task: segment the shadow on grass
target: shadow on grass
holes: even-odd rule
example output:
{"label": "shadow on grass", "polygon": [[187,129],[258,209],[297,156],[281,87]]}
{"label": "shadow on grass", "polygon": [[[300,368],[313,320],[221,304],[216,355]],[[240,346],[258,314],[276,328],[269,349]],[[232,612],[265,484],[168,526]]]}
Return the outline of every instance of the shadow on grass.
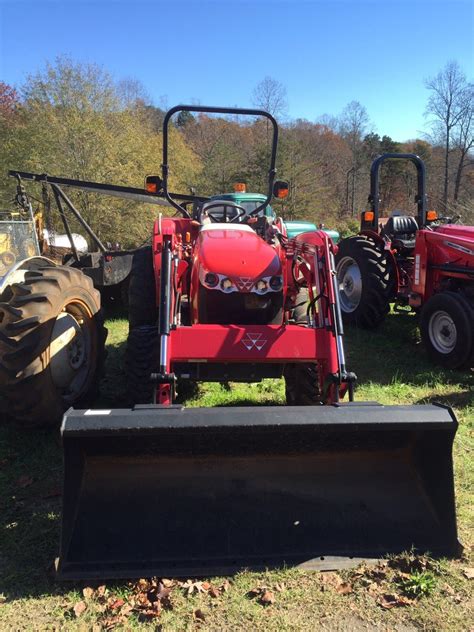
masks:
{"label": "shadow on grass", "polygon": [[62,460],[58,430],[26,432],[10,423],[0,428],[0,591],[8,599],[55,592],[51,574],[53,560],[58,551],[59,543],[62,471]]}
{"label": "shadow on grass", "polygon": [[418,386],[444,384],[460,385],[468,390],[474,388],[474,373],[470,371],[457,371],[445,369],[434,364],[428,357],[420,341],[416,316],[407,312],[389,313],[384,323],[378,329],[369,331],[349,326],[346,327],[345,345],[348,358],[348,367],[357,374],[359,385],[371,382],[383,385],[389,385],[396,381]]}
{"label": "shadow on grass", "polygon": [[250,407],[272,406],[284,406],[284,403],[275,401],[275,399],[271,397],[256,401],[255,399],[247,398],[249,399],[244,398],[236,399],[230,402],[223,402],[215,405],[217,407],[221,408],[229,407],[252,406]]}
{"label": "shadow on grass", "polygon": [[472,389],[469,389],[462,392],[454,392],[442,395],[437,395],[433,397],[422,398],[416,401],[415,404],[437,403],[449,406],[453,408],[462,408],[474,405],[474,393]]}

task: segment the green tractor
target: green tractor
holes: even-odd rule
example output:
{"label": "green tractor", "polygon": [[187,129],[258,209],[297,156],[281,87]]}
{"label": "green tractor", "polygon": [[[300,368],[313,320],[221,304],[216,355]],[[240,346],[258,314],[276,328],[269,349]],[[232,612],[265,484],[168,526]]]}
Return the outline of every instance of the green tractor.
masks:
{"label": "green tractor", "polygon": [[[245,184],[240,182],[235,184],[235,192],[216,195],[210,198],[211,201],[222,201],[227,200],[250,211],[254,210],[266,200],[266,196],[262,194],[246,192],[246,188]],[[287,230],[288,237],[292,238],[302,233],[319,230],[315,223],[303,220],[288,220],[284,222]],[[338,242],[340,235],[338,231],[330,229],[326,229],[323,224],[319,224],[319,228],[329,235],[334,243]],[[268,205],[265,210],[265,216],[276,219],[276,213],[272,207]]]}

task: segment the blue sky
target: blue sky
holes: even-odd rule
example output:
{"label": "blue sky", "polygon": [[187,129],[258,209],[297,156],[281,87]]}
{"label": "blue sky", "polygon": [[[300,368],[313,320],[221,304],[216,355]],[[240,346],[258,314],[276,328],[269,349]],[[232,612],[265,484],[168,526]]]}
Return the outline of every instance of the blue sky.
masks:
{"label": "blue sky", "polygon": [[157,105],[165,101],[170,105],[193,101],[208,105],[250,106],[253,87],[267,75],[279,80],[287,89],[290,117],[314,120],[324,113],[337,115],[350,100],[359,100],[366,108],[377,132],[401,140],[419,136],[424,128],[424,111],[428,95],[423,80],[435,74],[451,59],[456,59],[471,78],[474,65],[474,1],[423,0],[333,1],[223,0],[168,1],[143,2],[139,0],[49,1],[0,0],[0,80],[20,87],[27,74],[42,68],[46,61],[65,54],[76,60],[100,63],[117,78],[135,77],[141,80]]}

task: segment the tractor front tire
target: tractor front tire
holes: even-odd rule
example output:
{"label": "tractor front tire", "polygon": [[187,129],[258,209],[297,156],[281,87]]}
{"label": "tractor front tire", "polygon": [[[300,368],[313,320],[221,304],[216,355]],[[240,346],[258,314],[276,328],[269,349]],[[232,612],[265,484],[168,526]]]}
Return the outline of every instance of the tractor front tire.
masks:
{"label": "tractor front tire", "polygon": [[127,343],[125,358],[125,364],[127,379],[127,401],[132,406],[136,404],[148,404],[153,402],[154,386],[150,378],[152,373],[158,371],[159,355],[159,344],[158,331],[156,325],[144,325],[130,328]]}
{"label": "tractor front tire", "polygon": [[63,266],[48,266],[40,269],[27,271],[23,282],[12,284],[10,300],[0,303],[0,383],[6,399],[10,416],[25,427],[55,426],[59,423],[65,410],[72,405],[81,406],[89,405],[91,397],[96,394],[105,356],[106,331],[100,306],[100,294],[93,286],[92,280],[79,270]]}
{"label": "tractor front tire", "polygon": [[295,363],[286,365],[284,371],[286,401],[287,405],[299,406],[302,405],[322,405],[319,383],[318,365],[314,363]]}
{"label": "tractor front tire", "polygon": [[376,327],[382,323],[390,308],[390,302],[394,297],[394,276],[387,253],[372,239],[364,235],[359,235],[339,241],[336,263],[340,302],[342,314],[345,321],[369,329]]}
{"label": "tractor front tire", "polygon": [[130,328],[141,326],[149,326],[156,325],[158,317],[158,308],[156,302],[156,289],[153,263],[152,250],[151,246],[145,246],[135,251],[133,258],[132,265],[129,277],[128,296],[128,304],[129,324]]}
{"label": "tractor front tire", "polygon": [[125,356],[125,366],[127,378],[127,400],[130,405],[152,403],[154,387],[150,379],[151,373],[157,371],[159,359],[158,332],[157,328],[158,310],[156,303],[156,289],[151,245],[135,250],[129,277],[128,298],[129,330]]}
{"label": "tractor front tire", "polygon": [[454,369],[471,368],[474,364],[474,306],[462,294],[450,291],[445,291],[434,295],[428,299],[421,310],[420,319],[420,328],[422,340],[429,355],[433,361],[447,368]]}

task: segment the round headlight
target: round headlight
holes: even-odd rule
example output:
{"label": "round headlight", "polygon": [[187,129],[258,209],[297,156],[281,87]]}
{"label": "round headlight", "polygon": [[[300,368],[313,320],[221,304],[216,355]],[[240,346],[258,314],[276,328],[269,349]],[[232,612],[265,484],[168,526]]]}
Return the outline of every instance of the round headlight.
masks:
{"label": "round headlight", "polygon": [[217,286],[219,281],[217,274],[211,272],[207,272],[204,278],[204,283],[209,287],[213,288]]}
{"label": "round headlight", "polygon": [[256,284],[257,291],[263,292],[264,291],[267,289],[267,283],[265,280],[261,279]]}
{"label": "round headlight", "polygon": [[270,286],[272,290],[277,291],[281,289],[283,284],[283,281],[281,276],[272,276],[270,280]]}
{"label": "round headlight", "polygon": [[224,278],[221,282],[221,287],[224,291],[229,290],[232,286],[233,285],[231,280],[228,278]]}

